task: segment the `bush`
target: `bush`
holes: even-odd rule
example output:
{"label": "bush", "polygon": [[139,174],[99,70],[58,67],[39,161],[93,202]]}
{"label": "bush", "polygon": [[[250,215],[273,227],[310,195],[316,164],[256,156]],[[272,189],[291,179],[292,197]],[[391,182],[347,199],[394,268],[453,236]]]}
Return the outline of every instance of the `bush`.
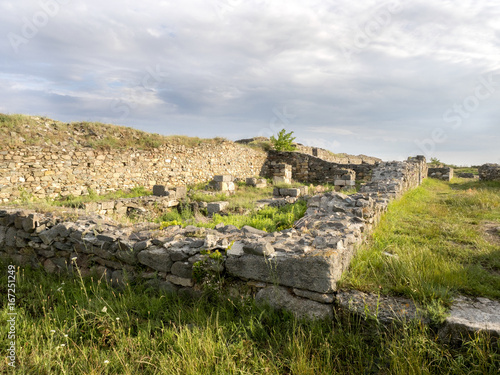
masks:
{"label": "bush", "polygon": [[294,151],[296,148],[293,142],[295,139],[295,137],[292,137],[293,131],[287,134],[285,129],[283,129],[277,134],[277,138],[273,136],[272,135],[270,139],[273,146],[276,151]]}

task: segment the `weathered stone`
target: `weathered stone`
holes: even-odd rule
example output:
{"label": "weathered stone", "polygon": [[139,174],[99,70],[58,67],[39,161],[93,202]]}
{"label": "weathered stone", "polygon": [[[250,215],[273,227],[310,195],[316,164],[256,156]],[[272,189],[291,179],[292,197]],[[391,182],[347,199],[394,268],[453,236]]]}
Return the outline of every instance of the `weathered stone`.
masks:
{"label": "weathered stone", "polygon": [[38,225],[39,224],[38,219],[39,221],[38,215],[32,213],[27,216],[22,222],[22,227],[25,231],[29,233],[33,233]]}
{"label": "weathered stone", "polygon": [[257,183],[257,178],[252,178],[252,177],[250,178],[246,178],[246,185],[255,187]]}
{"label": "weathered stone", "polygon": [[7,227],[3,226],[0,226],[0,250],[5,245],[6,237]]}
{"label": "weathered stone", "polygon": [[275,251],[272,245],[268,242],[264,240],[262,241],[248,241],[244,242],[243,247],[243,251],[247,254],[251,254],[261,256],[268,256],[274,253],[275,253]]}
{"label": "weathered stone", "polygon": [[279,194],[280,196],[284,196],[299,197],[301,192],[300,189],[296,188],[282,188],[280,189],[279,190]]}
{"label": "weathered stone", "polygon": [[216,175],[215,177],[214,175],[213,181],[218,182],[231,182],[233,181],[233,177],[230,175]]}
{"label": "weathered stone", "polygon": [[5,245],[9,247],[15,247],[16,245],[17,231],[15,227],[10,227],[6,230],[5,239]]}
{"label": "weathered stone", "polygon": [[428,321],[425,311],[421,310],[412,300],[400,297],[389,297],[372,294],[369,294],[354,290],[347,291],[339,291],[336,297],[336,301],[341,309],[360,316],[364,319],[372,318],[383,324],[389,325],[395,322],[406,322],[412,320],[420,320],[426,322]]}
{"label": "weathered stone", "polygon": [[333,317],[333,305],[320,303],[307,299],[295,297],[291,294],[290,294],[286,288],[274,286],[270,286],[262,289],[257,293],[255,299],[257,303],[265,303],[276,309],[283,309],[291,312],[300,318],[306,318],[311,320],[332,319]]}
{"label": "weathered stone", "polygon": [[179,277],[187,279],[191,279],[192,277],[192,265],[188,262],[176,262],[172,265],[171,272],[172,274]]}
{"label": "weathered stone", "polygon": [[135,243],[133,247],[134,251],[137,252],[141,251],[147,248],[147,247],[151,246],[152,243],[151,240],[147,240],[143,241],[140,241]]}
{"label": "weathered stone", "polygon": [[70,232],[66,224],[62,223],[40,233],[39,236],[45,244],[49,245],[50,244],[58,237],[63,238],[67,238],[65,237],[69,236]]}
{"label": "weathered stone", "polygon": [[333,294],[317,293],[299,289],[294,288],[293,291],[294,294],[300,297],[306,298],[312,300],[322,303],[327,304],[333,303],[335,298],[335,295]]}
{"label": "weathered stone", "polygon": [[279,255],[269,259],[265,257],[261,256],[246,254],[242,256],[229,256],[226,260],[226,268],[228,273],[236,277],[238,277],[271,283],[276,283],[286,286],[323,293],[331,293],[336,290],[336,283],[340,279],[344,266],[342,254],[337,254],[329,256],[325,255],[308,256],[288,255]]}
{"label": "weathered stone", "polygon": [[220,201],[218,202],[212,202],[207,204],[207,208],[208,214],[211,214],[218,213],[224,210],[229,204],[229,202],[225,201]]}
{"label": "weathered stone", "polygon": [[247,233],[259,235],[264,236],[262,235],[267,235],[268,233],[262,230],[257,229],[253,227],[246,225],[241,228],[242,232]]}
{"label": "weathered stone", "polygon": [[169,281],[167,281],[156,279],[151,279],[146,282],[146,284],[150,285],[150,286],[163,292],[169,294],[173,294],[177,292],[178,291],[178,287]]}
{"label": "weathered stone", "polygon": [[481,297],[471,298],[460,296],[454,300],[450,310],[443,326],[439,331],[439,337],[445,341],[458,342],[469,338],[477,331],[482,331],[487,333],[492,337],[500,338],[500,302]]}
{"label": "weathered stone", "polygon": [[168,196],[169,194],[167,187],[164,185],[154,185],[153,188],[153,195],[156,196]]}
{"label": "weathered stone", "polygon": [[162,248],[151,247],[138,253],[137,257],[140,263],[146,265],[151,268],[162,272],[169,273],[171,269],[173,263],[170,258],[169,253],[166,249]]}
{"label": "weathered stone", "polygon": [[167,280],[176,285],[187,287],[192,287],[194,284],[193,280],[189,278],[183,278],[178,276],[172,275],[167,275]]}

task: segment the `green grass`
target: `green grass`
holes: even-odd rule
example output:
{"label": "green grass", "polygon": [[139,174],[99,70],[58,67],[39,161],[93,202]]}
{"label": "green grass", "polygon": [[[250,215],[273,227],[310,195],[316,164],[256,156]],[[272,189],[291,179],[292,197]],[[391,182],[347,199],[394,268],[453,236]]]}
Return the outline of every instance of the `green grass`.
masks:
{"label": "green grass", "polygon": [[258,229],[270,232],[291,228],[295,221],[303,217],[307,208],[307,203],[303,200],[299,200],[295,203],[286,205],[281,207],[268,207],[258,210],[254,210],[247,214],[232,214],[224,215],[214,214],[212,218],[207,222],[200,222],[196,220],[192,212],[188,208],[180,211],[174,210],[161,216],[158,221],[162,223],[162,227],[166,227],[172,225],[183,225],[181,226],[192,225],[208,228],[213,228],[218,224],[222,223],[225,225],[233,225],[239,228],[248,225]]}
{"label": "green grass", "polygon": [[54,205],[58,206],[79,208],[83,207],[83,203],[94,202],[107,201],[125,198],[132,198],[152,195],[152,192],[148,190],[143,187],[136,187],[129,190],[119,190],[111,192],[101,195],[97,195],[96,193],[89,189],[89,193],[90,194],[76,197],[71,195],[61,199],[57,200],[51,201]]}
{"label": "green grass", "polygon": [[372,238],[358,253],[352,262],[349,271],[343,275],[342,287],[370,291],[380,291],[384,294],[403,295],[414,299],[433,309],[439,309],[450,304],[451,298],[459,293],[469,295],[500,299],[500,245],[485,240],[482,228],[486,222],[497,223],[500,227],[500,183],[455,179],[450,183],[427,178],[421,186],[411,191],[398,200],[390,204],[389,209],[374,232]]}
{"label": "green grass", "polygon": [[[351,317],[337,318],[332,321],[307,322],[298,320],[289,314],[258,306],[246,298],[216,300],[206,296],[194,301],[160,293],[140,282],[117,290],[96,279],[69,278],[26,268],[18,269],[16,277],[16,310],[17,314],[16,335],[17,352],[16,371],[11,371],[3,357],[0,363],[0,373],[33,374],[159,374],[315,374],[497,374],[500,364],[499,347],[480,334],[474,336],[460,348],[453,348],[436,342],[436,335],[427,327],[405,325],[400,329],[391,331],[366,327],[363,321]],[[4,297],[7,293],[7,266],[1,263],[0,290]],[[1,322],[7,321],[9,311],[5,303],[0,310]],[[0,336],[6,338],[7,324],[0,324]]]}

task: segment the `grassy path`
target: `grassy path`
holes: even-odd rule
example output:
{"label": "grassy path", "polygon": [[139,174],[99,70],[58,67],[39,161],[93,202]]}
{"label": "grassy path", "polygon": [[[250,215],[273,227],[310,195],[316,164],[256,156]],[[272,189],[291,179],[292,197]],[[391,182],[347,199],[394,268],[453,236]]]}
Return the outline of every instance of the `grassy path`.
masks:
{"label": "grassy path", "polygon": [[428,306],[443,307],[449,304],[453,296],[458,293],[500,299],[500,232],[496,228],[500,227],[500,183],[475,181],[456,179],[449,183],[432,179],[426,179],[421,187],[417,188],[391,204],[388,211],[375,231],[371,240],[365,245],[354,259],[348,272],[344,276],[341,286],[370,292],[379,291],[383,294],[403,295],[414,299]]}

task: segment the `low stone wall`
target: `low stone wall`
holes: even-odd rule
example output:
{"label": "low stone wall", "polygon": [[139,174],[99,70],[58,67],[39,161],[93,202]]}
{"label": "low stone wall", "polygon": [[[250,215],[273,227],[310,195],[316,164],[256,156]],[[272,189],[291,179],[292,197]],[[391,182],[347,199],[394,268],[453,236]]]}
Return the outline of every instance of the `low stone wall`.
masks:
{"label": "low stone wall", "polygon": [[297,181],[313,183],[329,183],[334,184],[336,180],[348,180],[342,176],[351,175],[354,170],[356,180],[363,180],[370,177],[372,170],[377,166],[374,164],[339,164],[324,160],[314,156],[298,152],[284,152],[270,151],[267,161],[263,168],[263,174],[267,177],[271,177],[276,165],[283,163],[288,164],[292,166],[292,178]]}
{"label": "low stone wall", "polygon": [[0,202],[6,202],[19,198],[21,194],[33,196],[37,198],[54,198],[62,196],[87,194],[90,188],[98,194],[120,189],[128,189],[141,185],[150,190],[155,185],[179,186],[209,181],[216,175],[229,174],[241,179],[259,175],[267,157],[267,153],[228,141],[224,141],[218,144],[206,143],[193,147],[178,145],[170,145],[148,151],[142,150],[98,150],[89,148],[29,147],[12,149],[0,151]]}
{"label": "low stone wall", "polygon": [[489,181],[500,181],[500,165],[498,164],[485,164],[481,166],[480,166],[478,170],[479,170],[479,176],[480,180]]}
{"label": "low stone wall", "polygon": [[434,178],[446,181],[450,181],[454,176],[454,169],[450,167],[429,167],[428,170],[428,177]]}
{"label": "low stone wall", "polygon": [[64,218],[24,211],[0,211],[0,257],[15,259],[16,263],[43,267],[49,272],[71,271],[76,264],[85,276],[95,271],[117,285],[126,277],[152,279],[151,283],[170,291],[195,291],[200,289],[200,273],[229,275],[241,284],[254,289],[258,299],[272,297],[278,287],[285,308],[312,318],[332,317],[337,284],[359,246],[385,211],[390,200],[417,186],[427,174],[425,159],[417,158],[405,162],[380,163],[374,171],[374,180],[363,188],[363,192],[352,195],[333,193],[320,194],[309,199],[306,215],[295,223],[294,228],[273,233],[267,233],[251,227],[218,226],[213,230],[190,226],[185,228],[174,226],[162,229],[153,224],[122,227],[106,221],[84,218],[70,221]]}

